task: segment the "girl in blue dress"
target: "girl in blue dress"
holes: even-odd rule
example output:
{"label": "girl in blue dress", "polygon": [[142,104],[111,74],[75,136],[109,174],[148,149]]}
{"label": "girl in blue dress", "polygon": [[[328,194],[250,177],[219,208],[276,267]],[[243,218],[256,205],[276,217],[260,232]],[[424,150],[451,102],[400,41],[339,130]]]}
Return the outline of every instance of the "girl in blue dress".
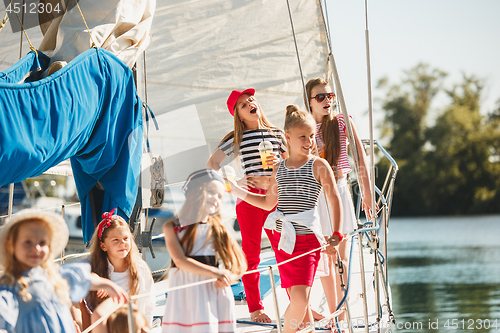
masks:
{"label": "girl in blue dress", "polygon": [[63,250],[67,243],[69,235],[66,223],[60,216],[49,212],[27,210],[21,212],[10,219],[0,230],[0,269],[4,272],[0,279],[0,331],[21,333],[36,332],[76,332],[76,327],[70,312],[71,302],[77,302],[86,295],[89,290],[95,290],[104,289],[111,296],[119,301],[128,301],[128,297],[124,290],[108,280],[101,278],[90,272],[90,264],[71,264],[59,266],[54,263],[54,258]]}

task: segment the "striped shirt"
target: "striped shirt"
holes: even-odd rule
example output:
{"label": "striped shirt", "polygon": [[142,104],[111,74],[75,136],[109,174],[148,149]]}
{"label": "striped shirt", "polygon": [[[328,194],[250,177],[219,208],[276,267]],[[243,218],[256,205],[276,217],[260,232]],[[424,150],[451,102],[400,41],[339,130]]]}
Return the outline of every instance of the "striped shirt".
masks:
{"label": "striped shirt", "polygon": [[[349,174],[352,170],[349,161],[347,150],[348,141],[346,133],[346,125],[342,114],[340,113],[336,115],[338,122],[340,134],[340,138],[341,150],[339,158],[337,165],[337,170],[342,170],[343,174]],[[316,142],[319,156],[324,157],[324,143],[322,139],[321,122],[316,125]]]}
{"label": "striped shirt", "polygon": [[[313,170],[313,164],[317,157],[313,157],[300,167],[292,169],[287,168],[285,164],[286,160],[280,163],[277,171],[276,178],[278,189],[278,204],[277,209],[286,215],[293,214],[313,209],[317,206],[318,200],[322,186],[315,178]],[[292,221],[290,222],[294,226],[297,235],[312,234],[313,232],[308,228]],[[281,232],[282,226],[282,222],[278,220],[276,223],[276,231]]]}
{"label": "striped shirt", "polygon": [[[280,129],[272,128],[271,130],[275,135],[271,134],[267,129],[262,129],[248,130],[243,132],[242,141],[238,152],[242,169],[246,175],[258,175],[271,176],[273,169],[268,169],[264,170],[262,164],[258,147],[262,141],[268,141],[272,143],[274,153],[278,156],[287,151],[285,135]],[[218,148],[228,156],[234,153],[234,133],[221,142]]]}

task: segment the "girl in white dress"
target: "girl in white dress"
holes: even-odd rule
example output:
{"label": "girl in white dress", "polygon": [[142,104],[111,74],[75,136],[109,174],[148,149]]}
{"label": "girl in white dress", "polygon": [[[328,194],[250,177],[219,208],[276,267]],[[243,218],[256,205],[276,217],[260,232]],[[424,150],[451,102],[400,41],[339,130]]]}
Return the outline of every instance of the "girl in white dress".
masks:
{"label": "girl in white dress", "polygon": [[[110,212],[107,212],[102,215],[103,220],[99,224],[95,231],[91,241],[90,254],[91,267],[93,272],[102,277],[109,279],[117,284],[127,291],[131,295],[141,295],[148,294],[144,297],[142,296],[134,301],[137,306],[139,311],[145,315],[149,326],[152,326],[153,316],[153,311],[155,304],[154,283],[151,272],[146,262],[142,259],[134,240],[129,225],[123,218],[118,215],[114,215],[115,209]],[[102,313],[106,313],[106,308],[116,306],[111,302],[102,305],[106,295],[98,292],[92,292],[88,295],[89,307],[93,312],[90,319],[94,322],[99,319]],[[105,321],[92,330],[95,333],[106,332],[106,323]],[[100,311],[95,311],[98,305],[102,306]]]}
{"label": "girl in white dress", "polygon": [[[165,313],[162,322],[163,332],[174,332],[178,333],[189,332],[234,332],[236,328],[234,297],[230,286],[232,281],[240,277],[246,270],[246,261],[238,244],[229,234],[225,226],[221,223],[220,208],[225,188],[223,179],[216,171],[207,169],[195,172],[189,176],[183,188],[186,200],[177,217],[164,225],[165,242],[172,259],[174,267],[169,272],[169,286],[173,287],[217,278],[215,282],[201,284],[197,286],[168,292]],[[219,260],[223,264],[219,269]]]}

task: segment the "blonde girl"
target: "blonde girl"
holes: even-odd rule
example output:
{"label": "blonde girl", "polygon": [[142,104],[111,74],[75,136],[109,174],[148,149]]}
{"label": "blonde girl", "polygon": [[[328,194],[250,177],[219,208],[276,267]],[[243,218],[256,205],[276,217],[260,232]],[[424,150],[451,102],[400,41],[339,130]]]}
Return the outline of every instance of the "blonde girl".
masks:
{"label": "blonde girl", "polygon": [[[266,195],[255,194],[238,187],[233,181],[231,192],[240,198],[256,206],[267,209],[277,204],[277,210],[270,214],[264,227],[274,230],[273,237],[273,246],[278,264],[282,262],[320,247],[326,243],[323,234],[317,212],[317,205],[320,192],[323,188],[332,207],[332,212],[334,231],[328,241],[327,253],[335,252],[334,247],[342,240],[341,227],[341,218],[342,214],[339,196],[332,171],[327,162],[323,159],[313,155],[313,150],[315,146],[315,123],[310,114],[300,111],[294,106],[288,106],[284,129],[289,148],[289,157],[274,168],[270,183],[269,189]],[[290,303],[284,315],[284,333],[293,332],[306,327],[313,327],[313,319],[309,301],[310,290],[318,264],[321,252],[317,251],[279,267],[282,287],[287,289],[290,299]]]}
{"label": "blonde girl", "polygon": [[[109,279],[119,285],[131,295],[150,294],[146,297],[141,297],[136,300],[137,307],[146,317],[149,325],[152,325],[153,311],[155,303],[154,288],[154,284],[151,272],[147,264],[141,257],[134,240],[128,223],[120,216],[114,215],[115,209],[102,215],[103,220],[99,224],[92,237],[90,249],[90,258],[92,271],[101,277]],[[91,292],[88,297],[90,309],[94,309],[105,299],[103,294],[96,292]],[[104,323],[96,327],[97,332],[105,327]],[[100,316],[96,313],[91,320],[95,321]]]}
{"label": "blonde girl", "polygon": [[[236,90],[232,91],[227,101],[227,106],[230,113],[234,118],[234,130],[225,136],[207,163],[207,168],[219,170],[223,161],[230,155],[238,156],[240,163],[245,175],[238,183],[253,193],[265,194],[268,188],[272,172],[272,166],[279,161],[278,157],[286,158],[287,156],[284,134],[281,130],[272,125],[266,118],[256,98],[254,89],[247,89],[242,91]],[[248,270],[255,270],[260,263],[261,237],[264,222],[274,207],[264,210],[242,201],[238,200],[236,207],[236,215],[240,228],[242,240],[241,245],[247,261]],[[270,323],[272,319],[264,312],[264,308],[260,295],[259,283],[260,273],[255,273],[242,276],[247,304],[251,320],[262,323]],[[263,141],[269,141],[272,145],[273,153],[267,158],[265,169],[260,157],[259,146]],[[267,235],[271,240],[272,235],[266,230]]]}
{"label": "blonde girl", "polygon": [[209,333],[224,332],[234,332],[236,328],[235,307],[233,294],[230,285],[232,281],[240,277],[247,268],[244,256],[237,243],[230,235],[221,221],[220,211],[222,199],[225,189],[223,179],[216,171],[209,169],[204,169],[193,173],[189,176],[183,188],[186,199],[176,219],[165,224],[164,229],[166,246],[172,259],[173,267],[169,273],[169,283],[170,287],[201,282],[215,277],[217,282],[205,283],[196,286],[169,292],[162,324],[163,332],[205,332]]}
{"label": "blonde girl", "polygon": [[[353,203],[346,179],[346,175],[352,171],[347,153],[347,140],[345,119],[341,113],[335,115],[333,108],[335,95],[326,81],[320,78],[316,78],[308,81],[306,85],[306,92],[310,107],[310,112],[316,123],[316,142],[319,155],[326,159],[336,175],[338,188],[343,206],[343,224],[342,235],[353,231],[356,227],[356,221]],[[349,119],[356,145],[356,151],[360,164],[360,176],[363,189],[362,208],[369,217],[372,213],[371,200],[372,191],[370,184],[366,155],[353,122]],[[330,257],[329,264],[331,274],[321,278],[330,312],[335,311],[343,296],[340,280],[333,272],[333,257]],[[326,202],[320,205],[320,215],[325,235],[329,235],[330,225]],[[339,257],[347,261],[347,242],[342,242],[339,247]],[[347,270],[344,271],[343,281],[347,284]],[[340,321],[346,319],[343,312],[339,317]]]}
{"label": "blonde girl", "polygon": [[126,293],[112,282],[101,278],[91,273],[89,264],[71,264],[59,266],[54,263],[54,258],[59,255],[66,245],[69,237],[68,229],[64,220],[58,215],[48,212],[26,210],[20,212],[9,220],[0,230],[0,268],[3,272],[0,278],[0,331],[21,333],[36,332],[76,332],[76,327],[70,312],[71,302],[78,302],[91,290],[103,289],[117,301],[128,300]]}

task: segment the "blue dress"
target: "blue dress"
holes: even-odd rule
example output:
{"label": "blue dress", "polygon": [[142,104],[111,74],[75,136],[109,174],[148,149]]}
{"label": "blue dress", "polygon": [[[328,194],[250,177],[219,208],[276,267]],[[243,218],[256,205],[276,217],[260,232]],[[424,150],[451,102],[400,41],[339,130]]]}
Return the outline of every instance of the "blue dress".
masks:
{"label": "blue dress", "polygon": [[[72,332],[76,332],[72,317],[68,305],[61,302],[55,293],[54,288],[48,279],[44,269],[40,267],[37,267],[22,273],[29,278],[29,284],[27,290],[32,296],[32,300],[25,302],[18,294],[20,287],[17,283],[13,286],[0,285],[0,328],[9,332],[21,333],[44,332],[59,333]],[[77,302],[88,293],[90,286],[91,270],[88,264],[76,263],[78,264],[67,264],[59,267],[59,271],[63,278],[68,282],[70,298],[72,302]]]}

